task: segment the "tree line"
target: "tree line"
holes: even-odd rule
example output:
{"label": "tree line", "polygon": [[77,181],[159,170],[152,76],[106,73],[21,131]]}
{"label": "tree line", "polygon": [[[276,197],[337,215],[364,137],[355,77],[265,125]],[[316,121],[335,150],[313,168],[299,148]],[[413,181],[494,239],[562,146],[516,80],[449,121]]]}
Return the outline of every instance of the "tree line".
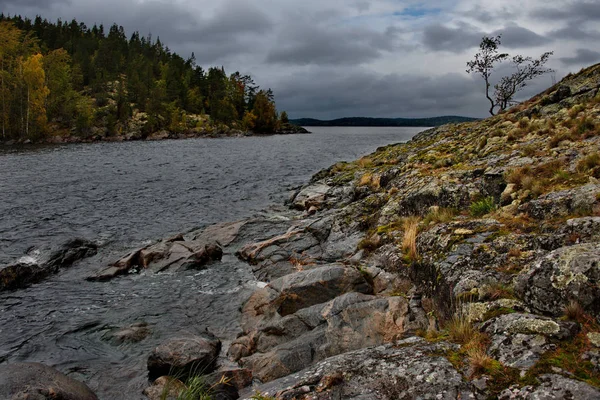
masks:
{"label": "tree line", "polygon": [[92,126],[102,126],[107,135],[116,135],[135,111],[144,113],[146,119],[142,128],[144,136],[161,130],[182,131],[190,126],[190,115],[209,115],[211,124],[222,124],[261,133],[274,131],[280,122],[271,90],[261,90],[251,77],[236,72],[228,76],[222,67],[211,67],[207,71],[197,65],[194,53],[187,60],[170,50],[160,40],[134,32],[128,39],[122,26],[113,24],[106,33],[102,24],[90,28],[76,20],[51,22],[38,16],[33,20],[18,16],[10,17],[0,14],[0,134],[2,139],[39,139],[62,130],[66,134],[88,135]]}

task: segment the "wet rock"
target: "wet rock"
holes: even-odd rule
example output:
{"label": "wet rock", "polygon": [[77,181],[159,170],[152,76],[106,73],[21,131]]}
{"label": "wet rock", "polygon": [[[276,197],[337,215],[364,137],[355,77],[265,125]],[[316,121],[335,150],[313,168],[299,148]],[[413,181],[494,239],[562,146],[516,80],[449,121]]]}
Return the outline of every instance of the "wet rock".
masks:
{"label": "wet rock", "polygon": [[54,270],[71,266],[75,262],[94,255],[97,253],[97,245],[90,241],[83,239],[77,238],[68,241],[57,249],[53,251],[47,262],[44,263],[44,267]]}
{"label": "wet rock", "polygon": [[499,396],[499,400],[518,400],[522,399],[533,400],[560,399],[600,399],[600,391],[596,388],[586,383],[554,374],[548,374],[537,377],[541,384],[538,386],[527,386],[520,388],[510,388],[503,391]]}
{"label": "wet rock", "polygon": [[600,243],[590,243],[565,247],[556,250],[534,263],[529,269],[525,271],[517,278],[515,290],[521,299],[532,308],[558,316],[562,314],[563,310],[571,301],[575,301],[587,310],[595,315],[600,315],[600,290],[597,284],[600,280]]}
{"label": "wet rock", "polygon": [[273,396],[279,399],[374,399],[407,399],[411,398],[464,399],[475,399],[473,389],[444,357],[436,355],[452,346],[442,343],[430,344],[418,338],[412,338],[396,343],[349,352],[329,358],[299,372],[253,388],[241,393],[241,398],[249,399],[255,389],[266,395]]}
{"label": "wet rock", "polygon": [[0,269],[0,291],[7,290],[11,290],[26,287],[42,280],[52,272],[36,264],[17,263],[17,264],[7,266]]}
{"label": "wet rock", "polygon": [[216,364],[216,360],[221,348],[221,341],[210,334],[206,333],[201,336],[189,336],[170,339],[154,349],[148,359],[147,364],[150,378],[153,379],[165,375],[172,375],[184,378],[191,376],[208,374],[214,370]]}
{"label": "wet rock", "polygon": [[47,277],[57,272],[62,268],[68,268],[76,262],[84,258],[95,255],[97,251],[97,244],[83,239],[73,239],[60,246],[56,249],[52,250],[48,259],[38,264],[19,263],[7,266],[0,269],[0,291],[17,289],[26,287],[30,285],[41,281]]}
{"label": "wet rock", "polygon": [[105,335],[106,339],[108,339],[112,344],[119,345],[125,343],[136,343],[142,341],[152,332],[146,323],[137,323],[124,328],[123,328]]}
{"label": "wet rock", "polygon": [[209,242],[202,240],[185,240],[182,235],[178,235],[155,244],[136,250],[113,264],[101,270],[92,276],[88,277],[88,280],[97,281],[106,281],[125,274],[142,270],[147,270],[156,273],[162,272],[167,270],[172,271],[191,269],[198,269],[202,268],[210,262],[221,259],[223,254],[221,246],[215,241]]}
{"label": "wet rock", "polygon": [[16,364],[8,364],[0,366],[0,398],[5,399],[13,399],[50,400],[54,399],[69,400],[97,400],[96,395],[84,384],[71,378],[52,368],[38,363],[18,363]]}

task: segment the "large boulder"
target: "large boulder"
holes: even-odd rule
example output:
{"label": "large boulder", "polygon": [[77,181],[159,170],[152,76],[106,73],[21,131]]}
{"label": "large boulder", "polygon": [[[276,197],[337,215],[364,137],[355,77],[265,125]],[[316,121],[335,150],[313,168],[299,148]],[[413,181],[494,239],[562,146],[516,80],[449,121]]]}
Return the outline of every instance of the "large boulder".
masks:
{"label": "large boulder", "polygon": [[183,379],[190,376],[210,374],[216,366],[216,361],[221,348],[221,341],[211,334],[206,333],[201,336],[188,336],[177,338],[173,338],[168,340],[154,349],[148,359],[147,364],[151,381],[161,376],[170,375],[176,376]]}
{"label": "large boulder", "polygon": [[317,399],[321,400],[330,399],[390,400],[419,398],[426,399],[474,399],[475,395],[472,387],[452,365],[448,360],[439,354],[451,348],[449,344],[441,343],[432,344],[414,337],[406,340],[377,347],[373,347],[350,352],[328,358],[302,371],[247,390],[241,393],[241,398],[249,400],[254,392],[258,391],[265,396],[273,396],[278,399],[291,400]]}
{"label": "large boulder", "polygon": [[594,205],[598,202],[597,196],[600,191],[600,184],[591,183],[577,188],[553,192],[541,196],[537,199],[524,204],[520,207],[520,211],[524,211],[532,217],[538,219],[544,219],[573,214],[582,210],[591,210]]}
{"label": "large boulder", "polygon": [[307,210],[312,207],[321,208],[326,199],[327,194],[331,190],[331,186],[324,183],[314,183],[302,189],[295,197],[292,202],[292,207],[299,210]]}
{"label": "large boulder", "polygon": [[419,301],[408,301],[403,297],[378,297],[354,292],[342,295],[328,302],[301,309],[294,313],[283,317],[272,315],[270,319],[264,319],[254,329],[232,343],[229,350],[229,356],[254,372],[254,376],[264,382],[269,381],[305,368],[315,362],[330,356],[357,349],[389,342],[417,330],[428,328],[428,319]]}
{"label": "large boulder", "polygon": [[517,313],[512,313],[500,316],[484,323],[482,329],[491,337],[491,343],[488,352],[496,359],[505,365],[523,370],[527,370],[535,365],[542,355],[547,352],[555,349],[552,339],[562,339],[573,336],[578,326],[574,323],[563,321],[557,322],[551,319],[531,314]]}
{"label": "large boulder", "polygon": [[600,289],[597,285],[600,281],[600,243],[586,243],[572,246],[559,248],[540,259],[518,277],[516,281],[515,291],[524,302],[536,310],[558,316],[562,314],[565,307],[572,301],[576,302],[594,315],[600,315]]}
{"label": "large boulder", "polygon": [[277,316],[284,317],[301,309],[326,302],[342,294],[350,292],[370,293],[372,290],[365,278],[357,269],[337,264],[319,266],[310,270],[298,272],[276,279],[264,288],[254,292],[242,307],[242,327],[247,332],[251,331],[260,321]]}
{"label": "large boulder", "polygon": [[60,372],[52,368],[42,364],[36,363],[19,363],[15,364],[9,364],[0,366],[0,398],[8,400],[58,400],[98,400],[97,396],[84,384],[67,376]]}
{"label": "large boulder", "polygon": [[23,288],[41,281],[47,277],[59,271],[59,269],[69,267],[81,259],[95,255],[97,251],[97,244],[83,239],[72,239],[52,250],[47,260],[37,263],[19,263],[0,268],[0,291]]}

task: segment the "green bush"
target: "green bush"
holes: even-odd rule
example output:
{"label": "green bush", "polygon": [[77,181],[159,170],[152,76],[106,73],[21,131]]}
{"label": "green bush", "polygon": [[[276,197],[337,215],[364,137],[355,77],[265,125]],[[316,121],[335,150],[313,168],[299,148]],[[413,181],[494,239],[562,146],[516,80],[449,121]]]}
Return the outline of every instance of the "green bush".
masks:
{"label": "green bush", "polygon": [[478,201],[472,203],[470,207],[470,211],[471,215],[477,217],[485,215],[496,209],[496,205],[493,197],[490,196]]}

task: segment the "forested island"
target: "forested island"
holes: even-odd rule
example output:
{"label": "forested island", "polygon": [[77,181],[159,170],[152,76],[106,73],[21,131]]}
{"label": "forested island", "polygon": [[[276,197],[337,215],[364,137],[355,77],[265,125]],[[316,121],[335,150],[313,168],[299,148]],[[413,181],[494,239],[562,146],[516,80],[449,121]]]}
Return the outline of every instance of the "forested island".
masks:
{"label": "forested island", "polygon": [[173,52],[157,38],[134,32],[128,40],[123,27],[113,24],[106,33],[103,25],[95,25],[90,28],[76,20],[51,22],[38,16],[33,20],[16,16],[10,17],[0,14],[0,143],[158,139],[184,137],[307,132],[301,128],[288,123],[286,112],[277,113],[272,90],[261,89],[250,76],[237,72],[227,75],[223,67],[212,67],[207,70],[196,64],[195,56],[185,59]]}
{"label": "forested island", "polygon": [[290,122],[296,125],[303,126],[345,126],[378,127],[431,127],[440,126],[449,123],[459,123],[476,121],[478,119],[458,116],[439,116],[441,117],[423,118],[379,118],[357,117],[351,117],[328,120],[322,120],[310,118],[304,118],[291,120]]}

